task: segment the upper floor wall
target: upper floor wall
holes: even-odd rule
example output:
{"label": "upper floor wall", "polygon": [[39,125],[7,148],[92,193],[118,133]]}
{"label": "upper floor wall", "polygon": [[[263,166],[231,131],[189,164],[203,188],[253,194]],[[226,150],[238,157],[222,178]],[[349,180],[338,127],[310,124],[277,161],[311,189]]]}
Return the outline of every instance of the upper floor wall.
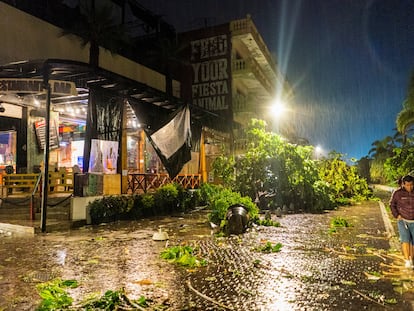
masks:
{"label": "upper floor wall", "polygon": [[[230,22],[230,28],[232,39],[232,71],[234,79],[241,78],[244,87],[256,90],[256,93],[260,92],[259,99],[279,97],[291,97],[292,91],[284,76],[280,71],[276,63],[268,49],[263,39],[257,29],[249,14],[245,19],[234,20]],[[234,83],[237,85],[237,81]]]}
{"label": "upper floor wall", "polygon": [[[4,64],[26,60],[41,59],[52,59],[50,58],[71,60],[89,63],[89,45],[82,47],[79,38],[72,36],[62,36],[62,29],[48,23],[2,2],[0,2],[0,35],[2,39],[2,48],[0,51],[0,64]],[[116,54],[112,54],[106,50],[100,47],[100,55],[99,64],[101,68],[110,71],[139,82],[159,90],[165,92],[166,88],[165,79],[164,75],[139,64],[127,58]],[[173,84],[174,97],[180,97],[180,85],[178,81],[174,81]]]}

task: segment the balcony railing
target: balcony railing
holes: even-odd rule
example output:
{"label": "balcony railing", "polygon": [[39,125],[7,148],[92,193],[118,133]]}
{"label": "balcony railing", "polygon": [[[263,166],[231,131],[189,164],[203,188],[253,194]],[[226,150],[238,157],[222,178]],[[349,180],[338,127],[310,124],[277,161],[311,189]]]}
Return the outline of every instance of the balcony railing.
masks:
{"label": "balcony railing", "polygon": [[233,112],[244,112],[249,111],[248,101],[247,101],[246,97],[239,95],[238,97],[237,95],[233,97]]}
{"label": "balcony railing", "polygon": [[201,178],[201,174],[181,174],[177,175],[174,179],[171,179],[168,174],[146,174],[135,173],[131,174],[128,174],[128,183],[127,194],[138,194],[143,192],[154,191],[164,185],[171,183],[176,183],[182,185],[186,189],[194,189],[200,187]]}
{"label": "balcony railing", "polygon": [[234,149],[237,154],[243,153],[247,150],[248,146],[249,143],[247,139],[237,139],[234,143]]}
{"label": "balcony railing", "polygon": [[254,58],[250,58],[247,60],[241,59],[233,60],[232,65],[232,69],[233,75],[242,74],[247,74],[251,72],[264,88],[271,94],[275,92],[274,85],[271,80],[262,69],[259,65]]}
{"label": "balcony railing", "polygon": [[262,52],[273,69],[275,71],[276,66],[271,54],[266,45],[263,39],[259,33],[250,16],[245,19],[235,20],[230,23],[230,30],[233,36],[248,34],[251,34],[257,45]]}

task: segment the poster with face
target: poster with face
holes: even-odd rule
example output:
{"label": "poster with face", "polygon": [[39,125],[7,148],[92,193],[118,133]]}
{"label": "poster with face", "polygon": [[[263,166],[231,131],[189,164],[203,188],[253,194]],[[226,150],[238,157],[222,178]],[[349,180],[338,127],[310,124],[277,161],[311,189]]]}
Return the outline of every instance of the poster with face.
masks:
{"label": "poster with face", "polygon": [[89,172],[111,174],[116,174],[117,172],[118,146],[118,142],[114,141],[101,140],[97,139],[91,139],[91,149],[89,167]]}

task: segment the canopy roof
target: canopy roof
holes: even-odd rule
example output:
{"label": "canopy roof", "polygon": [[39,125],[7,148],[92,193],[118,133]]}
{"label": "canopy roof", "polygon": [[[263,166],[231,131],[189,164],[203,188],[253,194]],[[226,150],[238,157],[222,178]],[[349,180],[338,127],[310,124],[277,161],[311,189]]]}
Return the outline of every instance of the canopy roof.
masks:
{"label": "canopy roof", "polygon": [[[10,63],[0,66],[0,79],[39,79],[43,80],[48,75],[48,80],[53,80],[69,82],[74,82],[77,91],[76,94],[70,94],[64,95],[52,92],[51,97],[51,103],[54,107],[65,106],[70,104],[73,108],[79,106],[87,106],[88,102],[89,88],[101,88],[113,92],[115,96],[123,97],[128,101],[135,112],[140,111],[147,115],[151,114],[154,120],[170,114],[180,107],[186,104],[181,99],[174,97],[168,97],[166,93],[147,85],[101,68],[93,68],[88,64],[71,60],[55,59],[46,59],[44,60],[30,60]],[[190,105],[191,115],[192,120],[217,130],[223,130],[228,126],[228,122],[221,119],[213,113],[194,106]],[[8,102],[24,105],[30,105],[28,98],[28,92],[24,90],[12,92],[17,96],[12,100],[8,98]],[[45,92],[42,90],[39,91],[33,90],[30,95],[41,101],[45,99]],[[6,94],[7,87],[0,82],[0,94]],[[128,118],[133,118],[136,116],[130,110]],[[6,100],[0,95],[0,102]]]}

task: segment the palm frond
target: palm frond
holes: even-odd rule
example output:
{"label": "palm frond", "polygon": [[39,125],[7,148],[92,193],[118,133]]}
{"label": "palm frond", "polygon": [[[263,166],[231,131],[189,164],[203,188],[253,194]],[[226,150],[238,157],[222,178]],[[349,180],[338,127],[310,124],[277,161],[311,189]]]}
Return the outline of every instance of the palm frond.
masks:
{"label": "palm frond", "polygon": [[400,133],[405,134],[412,125],[414,125],[414,109],[411,109],[407,108],[402,110],[398,113],[396,121],[397,129]]}

